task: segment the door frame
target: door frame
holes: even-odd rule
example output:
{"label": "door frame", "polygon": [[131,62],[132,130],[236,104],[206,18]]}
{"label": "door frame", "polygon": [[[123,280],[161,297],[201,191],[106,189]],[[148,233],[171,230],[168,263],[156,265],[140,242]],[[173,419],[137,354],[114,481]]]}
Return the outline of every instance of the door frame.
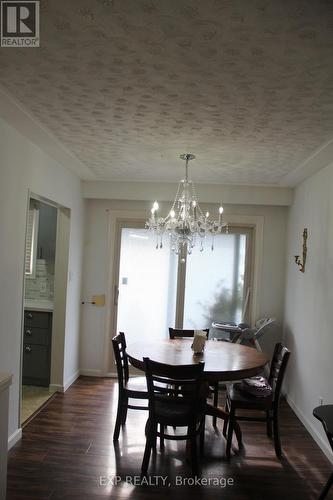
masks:
{"label": "door frame", "polygon": [[144,229],[145,220],[143,219],[132,220],[118,219],[116,222],[116,229],[114,265],[114,276],[112,292],[112,303],[113,307],[112,324],[112,331],[116,332],[118,313],[119,282],[120,272],[120,266],[121,244],[122,229],[126,228],[135,229]]}
{"label": "door frame", "polygon": [[[27,198],[25,239],[24,248],[24,259],[26,254],[26,246],[28,222],[28,215],[30,199],[34,199],[57,209],[56,249],[55,260],[54,305],[52,316],[52,331],[51,350],[50,383],[49,387],[63,393],[65,389],[64,370],[65,344],[66,310],[67,300],[68,271],[71,215],[71,209],[34,192],[29,189]],[[25,266],[23,266],[22,292],[21,335],[20,362],[19,385],[19,398],[18,427],[21,428],[22,383],[23,371],[24,326],[25,300]]]}
{"label": "door frame", "polygon": [[[102,362],[103,368],[102,376],[107,376],[116,377],[116,370],[112,368],[114,364],[111,340],[116,333],[116,323],[113,304],[114,300],[114,285],[118,284],[117,277],[117,258],[119,262],[119,255],[117,256],[117,227],[122,223],[128,223],[141,224],[140,228],[144,227],[144,223],[147,219],[147,211],[139,210],[125,210],[106,208],[108,215],[107,254],[108,266],[106,270],[107,274],[106,309],[103,358]],[[248,227],[252,229],[252,241],[250,250],[251,254],[250,277],[249,276],[250,290],[250,297],[248,309],[248,315],[249,321],[252,325],[258,317],[260,300],[260,289],[262,270],[264,224],[264,216],[256,215],[236,215],[228,214],[227,218],[230,226],[235,226]]]}

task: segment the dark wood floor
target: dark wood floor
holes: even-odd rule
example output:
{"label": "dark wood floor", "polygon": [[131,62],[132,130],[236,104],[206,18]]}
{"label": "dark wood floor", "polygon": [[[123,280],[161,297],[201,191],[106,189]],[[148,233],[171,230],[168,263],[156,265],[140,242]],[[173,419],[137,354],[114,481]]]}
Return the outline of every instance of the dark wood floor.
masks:
{"label": "dark wood floor", "polygon": [[[224,459],[224,441],[219,432],[214,432],[210,418],[207,418],[206,443],[206,453],[202,463],[201,477],[212,482],[210,486],[177,485],[181,478],[190,478],[190,469],[185,460],[185,448],[182,442],[167,442],[164,453],[158,451],[151,464],[152,482],[156,481],[154,474],[160,476],[159,485],[139,486],[131,483],[138,480],[145,441],[144,430],[147,413],[142,411],[129,411],[126,428],[121,435],[118,448],[114,448],[112,438],[117,399],[116,383],[112,380],[82,377],[63,395],[58,395],[23,429],[23,439],[10,451],[8,469],[8,491],[7,500],[49,499],[53,500],[80,499],[85,500],[106,498],[139,500],[172,497],[173,500],[194,498],[209,499],[261,500],[290,499],[316,499],[331,470],[331,466],[328,461],[286,403],[282,403],[281,426],[284,459],[280,461],[276,459],[271,441],[266,437],[265,426],[259,423],[242,423],[245,448],[242,453],[234,455],[229,464]],[[110,483],[115,475],[123,479],[117,486]],[[223,480],[229,480],[233,485],[223,487]],[[168,476],[167,485],[163,486],[164,476]],[[333,498],[330,492],[329,499]]]}

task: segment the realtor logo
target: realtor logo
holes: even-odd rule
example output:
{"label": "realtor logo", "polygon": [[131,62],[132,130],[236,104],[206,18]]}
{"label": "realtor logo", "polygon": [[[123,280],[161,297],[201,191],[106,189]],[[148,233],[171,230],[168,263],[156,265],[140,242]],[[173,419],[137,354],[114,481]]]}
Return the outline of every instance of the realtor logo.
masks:
{"label": "realtor logo", "polygon": [[30,0],[24,1],[18,1],[10,0],[6,1],[2,0],[1,5],[1,47],[13,47],[17,48],[26,47],[40,47],[39,32],[39,1],[34,1]]}

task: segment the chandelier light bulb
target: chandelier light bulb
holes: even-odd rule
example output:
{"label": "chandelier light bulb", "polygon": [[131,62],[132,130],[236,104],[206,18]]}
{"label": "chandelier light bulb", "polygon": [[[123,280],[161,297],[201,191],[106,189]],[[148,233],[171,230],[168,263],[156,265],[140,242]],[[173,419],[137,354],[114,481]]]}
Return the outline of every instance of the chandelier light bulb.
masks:
{"label": "chandelier light bulb", "polygon": [[197,204],[196,200],[194,200],[192,201],[192,205],[194,208],[198,205]]}
{"label": "chandelier light bulb", "polygon": [[208,211],[207,211],[205,216],[206,216],[207,219],[209,216],[210,215]]}
{"label": "chandelier light bulb", "polygon": [[170,212],[171,219],[172,218],[176,217],[175,216],[175,211],[172,209]]}
{"label": "chandelier light bulb", "polygon": [[154,201],[153,206],[154,211],[157,211],[159,209],[159,205],[157,201]]}
{"label": "chandelier light bulb", "polygon": [[222,215],[224,210],[223,206],[221,205],[219,208],[219,214]]}

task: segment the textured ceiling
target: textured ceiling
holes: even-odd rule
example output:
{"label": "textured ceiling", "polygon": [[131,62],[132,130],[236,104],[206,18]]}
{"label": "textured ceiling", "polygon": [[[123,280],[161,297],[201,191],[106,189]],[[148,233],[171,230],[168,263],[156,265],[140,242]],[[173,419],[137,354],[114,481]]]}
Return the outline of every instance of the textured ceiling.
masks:
{"label": "textured ceiling", "polygon": [[177,181],[182,174],[179,154],[187,151],[197,154],[197,160],[192,164],[191,177],[198,182],[261,184],[277,184],[333,136],[333,6],[331,1],[259,0],[41,0],[41,48],[29,49],[0,48],[0,83],[91,170],[95,179]]}

